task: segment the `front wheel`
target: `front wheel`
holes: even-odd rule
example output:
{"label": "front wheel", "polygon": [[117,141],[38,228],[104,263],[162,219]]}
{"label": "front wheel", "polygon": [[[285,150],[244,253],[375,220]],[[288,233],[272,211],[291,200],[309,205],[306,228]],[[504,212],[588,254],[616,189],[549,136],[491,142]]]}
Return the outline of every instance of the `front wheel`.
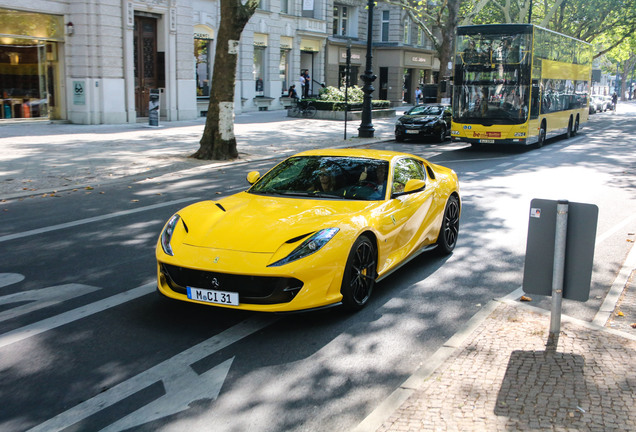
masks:
{"label": "front wheel", "polygon": [[348,257],[344,272],[341,290],[343,297],[342,302],[345,308],[352,311],[356,311],[362,309],[367,303],[370,297],[375,284],[376,274],[376,252],[374,244],[368,237],[363,235],[355,241]]}
{"label": "front wheel", "polygon": [[300,115],[300,109],[296,106],[295,106],[291,109],[290,113],[292,117],[299,117]]}
{"label": "front wheel", "polygon": [[546,136],[546,130],[544,125],[542,125],[539,132],[538,140],[536,144],[536,148],[541,148],[545,144]]}
{"label": "front wheel", "polygon": [[438,142],[440,142],[441,143],[445,141],[446,137],[446,128],[443,124],[441,127],[440,135],[438,137]]}
{"label": "front wheel", "polygon": [[459,200],[455,195],[451,195],[447,201],[440,231],[437,242],[437,249],[439,253],[446,255],[451,253],[454,249],[456,245],[458,236],[460,213]]}
{"label": "front wheel", "polygon": [[317,111],[316,107],[312,106],[308,106],[304,111],[304,116],[308,118],[312,118],[315,117]]}

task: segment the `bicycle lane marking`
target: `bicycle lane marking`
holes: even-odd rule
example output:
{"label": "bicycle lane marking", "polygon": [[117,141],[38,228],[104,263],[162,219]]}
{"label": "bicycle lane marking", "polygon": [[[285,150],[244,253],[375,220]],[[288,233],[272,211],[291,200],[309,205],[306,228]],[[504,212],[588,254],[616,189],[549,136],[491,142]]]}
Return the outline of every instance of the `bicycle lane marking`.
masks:
{"label": "bicycle lane marking", "polygon": [[[190,397],[184,394],[185,389],[184,385],[192,382],[193,372],[191,365],[269,326],[280,319],[276,317],[259,315],[251,317],[149,369],[74,407],[52,418],[29,430],[31,432],[57,431],[62,430],[101,411],[157,382],[161,381],[166,391],[165,395],[147,405],[147,407],[158,406],[162,407],[173,406],[168,401],[178,401],[183,409],[187,409],[188,404],[201,398],[215,395],[201,395],[199,387],[196,392],[190,388]],[[139,425],[151,420],[162,413],[148,413],[146,408],[141,409],[111,424],[116,429],[115,425]],[[216,393],[216,388],[220,388],[230,366],[232,358],[200,375],[211,374],[201,381],[217,383],[211,391]],[[221,385],[217,385],[221,379]]]}

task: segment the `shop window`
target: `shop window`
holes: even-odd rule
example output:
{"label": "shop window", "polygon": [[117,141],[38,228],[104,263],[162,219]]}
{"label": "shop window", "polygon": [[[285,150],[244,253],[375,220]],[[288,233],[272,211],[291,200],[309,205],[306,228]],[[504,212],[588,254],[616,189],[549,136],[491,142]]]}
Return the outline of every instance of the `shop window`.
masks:
{"label": "shop window", "polygon": [[196,81],[197,89],[196,87],[197,97],[209,97],[211,84],[212,70],[212,62],[210,57],[211,51],[212,40],[208,39],[198,39],[194,38],[194,52],[196,68]]}
{"label": "shop window", "polygon": [[281,88],[282,94],[287,94],[288,90],[292,83],[290,79],[290,68],[289,64],[290,50],[288,49],[281,49],[280,52],[279,75],[279,78],[281,82]]}
{"label": "shop window", "polygon": [[255,83],[255,96],[264,96],[265,65],[264,63],[265,55],[265,47],[254,46],[254,54],[253,75]]}

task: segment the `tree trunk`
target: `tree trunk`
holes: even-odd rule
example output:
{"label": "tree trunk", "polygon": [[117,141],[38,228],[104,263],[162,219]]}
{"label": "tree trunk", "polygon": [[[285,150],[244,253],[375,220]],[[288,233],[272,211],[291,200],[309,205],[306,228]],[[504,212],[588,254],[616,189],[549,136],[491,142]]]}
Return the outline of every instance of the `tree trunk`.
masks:
{"label": "tree trunk", "polygon": [[199,159],[212,160],[225,160],[238,158],[237,144],[234,134],[234,99],[239,40],[245,26],[254,12],[258,3],[256,0],[250,0],[243,6],[240,0],[221,0],[221,16],[219,29],[217,37],[215,58],[209,104],[204,131],[200,143],[200,148],[191,157]]}
{"label": "tree trunk", "polygon": [[[460,0],[449,0],[446,5],[448,13],[445,25],[440,25],[441,33],[441,43],[437,52],[440,63],[439,83],[446,77],[452,77],[452,72],[448,67],[448,63],[452,60],[454,42],[459,20],[458,16],[459,12]],[[441,98],[444,97],[441,90],[441,86],[439,84],[437,98],[438,102],[441,102]],[[452,80],[447,87],[447,92],[450,93],[450,86],[452,86]]]}

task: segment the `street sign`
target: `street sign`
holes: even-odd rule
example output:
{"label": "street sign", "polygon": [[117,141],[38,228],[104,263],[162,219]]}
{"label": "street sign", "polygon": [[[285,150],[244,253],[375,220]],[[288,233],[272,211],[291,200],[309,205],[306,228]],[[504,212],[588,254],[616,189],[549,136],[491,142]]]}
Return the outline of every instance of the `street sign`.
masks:
{"label": "street sign", "polygon": [[[589,297],[598,215],[598,209],[597,205],[567,202],[567,229],[565,247],[565,261],[563,271],[563,298],[580,301],[587,301]],[[551,296],[553,287],[553,269],[555,257],[555,242],[558,201],[539,199],[532,199],[531,204],[524,272],[523,289],[524,293]]]}

